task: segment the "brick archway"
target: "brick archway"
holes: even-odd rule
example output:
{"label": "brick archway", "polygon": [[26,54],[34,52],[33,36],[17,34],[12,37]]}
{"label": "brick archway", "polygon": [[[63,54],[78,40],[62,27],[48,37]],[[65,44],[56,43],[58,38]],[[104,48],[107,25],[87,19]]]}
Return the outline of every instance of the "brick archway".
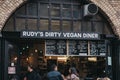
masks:
{"label": "brick archway", "polygon": [[118,35],[120,39],[120,15],[118,15],[118,11],[115,9],[120,8],[119,4],[120,6],[120,1],[116,0],[118,1],[114,0],[89,0],[94,3],[98,6],[100,7],[98,8],[102,8],[101,9],[104,13],[104,15],[108,18],[106,18],[110,23],[112,28],[116,35]]}
{"label": "brick archway", "polygon": [[[111,4],[112,3],[108,0],[89,0],[94,3],[98,6],[100,7],[98,8],[102,8],[101,9],[107,17],[107,18],[111,25],[116,35],[118,35],[120,38],[120,19],[118,17],[117,11],[115,9]],[[26,0],[1,0],[0,3],[1,7],[0,5],[0,13],[1,11],[0,16],[0,31],[1,31],[4,25],[9,17],[18,7],[26,2]]]}
{"label": "brick archway", "polygon": [[10,16],[18,7],[26,2],[26,0],[0,0],[0,31],[1,31],[5,24],[7,20]]}

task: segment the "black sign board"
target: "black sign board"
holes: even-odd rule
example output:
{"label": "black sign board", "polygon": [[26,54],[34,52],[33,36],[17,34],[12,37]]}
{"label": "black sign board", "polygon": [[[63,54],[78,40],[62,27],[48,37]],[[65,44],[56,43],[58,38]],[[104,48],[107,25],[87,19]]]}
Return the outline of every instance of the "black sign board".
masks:
{"label": "black sign board", "polygon": [[76,40],[46,40],[46,44],[45,46],[46,50],[46,54],[44,55],[49,56],[67,56],[65,55],[74,56],[106,56],[106,45],[104,41],[90,41]]}
{"label": "black sign board", "polygon": [[68,54],[73,56],[77,55],[78,57],[78,55],[82,56],[86,56],[88,52],[88,42],[86,41],[69,41],[69,53]]}
{"label": "black sign board", "polygon": [[98,49],[97,42],[92,42],[91,40],[90,45],[90,55],[97,55],[98,53]]}
{"label": "black sign board", "polygon": [[20,34],[21,38],[40,38],[53,39],[100,39],[100,35],[97,33],[87,33],[73,32],[60,32],[46,31],[21,31],[21,36]]}
{"label": "black sign board", "polygon": [[106,54],[106,45],[104,41],[91,41],[90,44],[90,55],[98,55],[105,56]]}
{"label": "black sign board", "polygon": [[98,42],[98,46],[99,54],[97,55],[101,55],[105,56],[107,51],[105,42],[104,41],[100,41]]}
{"label": "black sign board", "polygon": [[59,55],[60,56],[68,54],[67,53],[66,45],[66,41],[64,40],[46,40],[46,54],[44,55],[49,56],[55,56]]}

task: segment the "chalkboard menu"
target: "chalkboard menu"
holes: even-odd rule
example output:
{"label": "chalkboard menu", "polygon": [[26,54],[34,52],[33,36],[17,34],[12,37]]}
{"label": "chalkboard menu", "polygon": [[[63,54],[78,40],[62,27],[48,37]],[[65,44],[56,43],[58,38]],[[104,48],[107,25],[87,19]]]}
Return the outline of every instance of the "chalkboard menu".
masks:
{"label": "chalkboard menu", "polygon": [[104,41],[99,41],[98,44],[98,48],[99,52],[98,50],[98,55],[106,55],[106,50],[107,52],[106,47],[106,45]]}
{"label": "chalkboard menu", "polygon": [[97,42],[92,42],[91,40],[90,45],[90,55],[97,55],[98,53],[98,51]]}
{"label": "chalkboard menu", "polygon": [[104,41],[95,41],[97,42],[93,41],[90,41],[90,55],[106,55],[106,45]]}
{"label": "chalkboard menu", "polygon": [[65,55],[74,56],[105,56],[106,54],[106,46],[105,41],[84,41],[80,40],[82,41],[78,40],[46,40],[46,46],[45,44],[46,54],[44,55],[49,56],[61,56]]}
{"label": "chalkboard menu", "polygon": [[86,41],[71,41],[73,40],[69,41],[69,48],[68,46],[69,50],[68,54],[71,55],[75,55],[80,56],[78,55],[82,56],[86,56],[88,51],[88,42]]}
{"label": "chalkboard menu", "polygon": [[66,40],[46,40],[46,57],[48,55],[49,56],[53,56],[60,55],[58,56],[62,55],[66,55],[67,53],[67,52],[66,48],[67,50],[66,45]]}

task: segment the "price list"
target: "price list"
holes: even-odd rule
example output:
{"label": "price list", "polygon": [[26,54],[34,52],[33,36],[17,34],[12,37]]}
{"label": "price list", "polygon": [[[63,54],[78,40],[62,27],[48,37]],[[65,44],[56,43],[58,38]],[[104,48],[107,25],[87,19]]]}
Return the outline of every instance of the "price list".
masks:
{"label": "price list", "polygon": [[69,53],[67,54],[72,55],[77,55],[80,56],[78,55],[85,56],[87,55],[88,47],[88,42],[86,41],[69,41]]}
{"label": "price list", "polygon": [[69,41],[65,40],[46,40],[46,46],[45,44],[46,48],[46,57],[47,55],[50,56],[54,56],[58,55],[59,56],[63,55],[76,56],[105,56],[106,54],[106,50],[107,52],[106,47],[106,45],[104,41],[84,41],[80,40],[82,41],[78,40],[67,40]]}
{"label": "price list", "polygon": [[66,50],[66,41],[64,40],[46,40],[46,55],[66,55],[67,51]]}
{"label": "price list", "polygon": [[103,56],[106,55],[106,45],[104,41],[100,41],[94,42],[96,41],[91,41],[90,44],[90,55],[99,55]]}

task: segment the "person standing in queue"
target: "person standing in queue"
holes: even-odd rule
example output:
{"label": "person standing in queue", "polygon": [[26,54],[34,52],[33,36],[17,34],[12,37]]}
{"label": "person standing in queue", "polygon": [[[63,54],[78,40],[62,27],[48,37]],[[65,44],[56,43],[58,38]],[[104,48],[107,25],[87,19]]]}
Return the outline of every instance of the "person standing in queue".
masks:
{"label": "person standing in queue", "polygon": [[28,65],[27,70],[28,68],[28,73],[27,74],[24,78],[24,80],[42,80],[40,75],[38,75],[40,74],[35,71],[34,70],[33,66],[32,65]]}
{"label": "person standing in queue", "polygon": [[78,75],[77,71],[75,67],[71,67],[70,69],[69,67],[69,74],[66,78],[66,80],[80,80],[79,77],[79,73]]}
{"label": "person standing in queue", "polygon": [[51,71],[47,73],[47,80],[64,80],[61,73],[58,71],[57,66],[58,65],[53,64],[51,67]]}

